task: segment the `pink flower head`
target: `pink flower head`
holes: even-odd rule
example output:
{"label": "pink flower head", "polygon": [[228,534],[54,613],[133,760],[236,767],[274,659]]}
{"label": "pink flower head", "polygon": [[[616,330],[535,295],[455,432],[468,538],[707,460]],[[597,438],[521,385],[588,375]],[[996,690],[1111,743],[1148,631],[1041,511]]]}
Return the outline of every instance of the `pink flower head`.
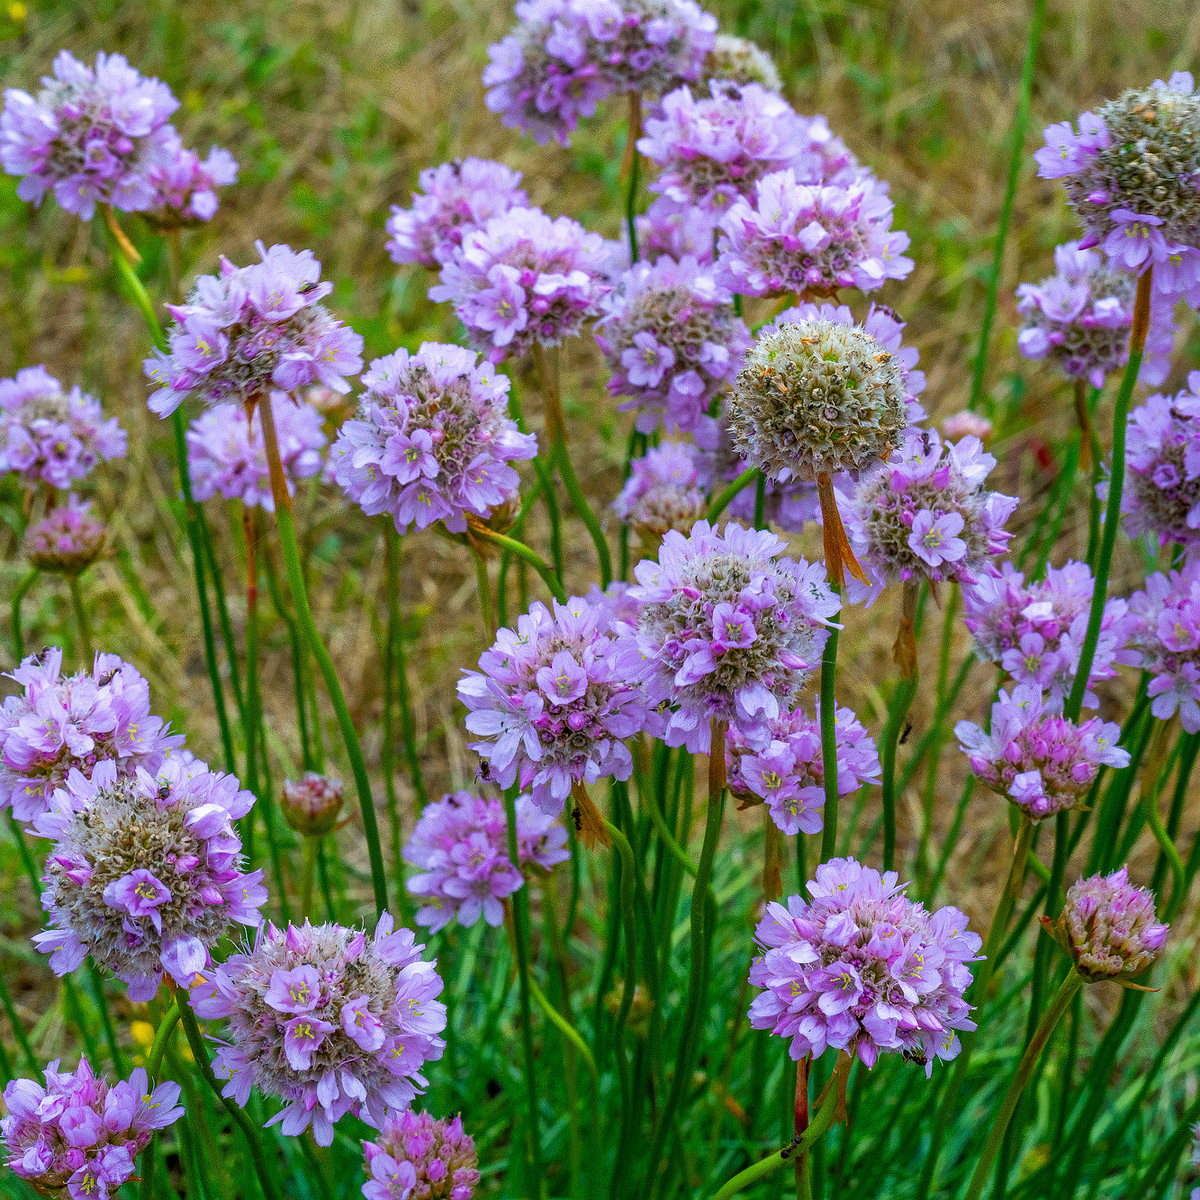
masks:
{"label": "pink flower head", "polygon": [[219,207],[217,188],[233,185],[237,181],[238,164],[229,152],[216,146],[212,147],[207,158],[202,160],[196,152],[184,147],[177,133],[168,125],[168,133],[157,145],[146,172],[148,180],[155,191],[155,198],[147,217],[163,233],[210,221]]}
{"label": "pink flower head", "polygon": [[363,1146],[368,1179],[361,1189],[366,1200],[470,1200],[479,1181],[474,1140],[463,1131],[461,1118],[434,1120],[429,1114],[410,1111],[386,1119],[374,1142],[364,1141]]}
{"label": "pink flower head", "polygon": [[631,526],[644,539],[659,538],[672,528],[686,535],[706,511],[705,484],[711,473],[702,454],[688,442],[665,442],[648,450],[645,456],[631,461],[631,474],[611,507],[621,521]]}
{"label": "pink flower head", "polygon": [[106,524],[91,512],[91,503],[82,501],[73,493],[69,493],[65,503],[59,504],[44,516],[28,525],[23,540],[23,549],[32,566],[45,572],[80,575],[103,553],[107,533]]}
{"label": "pink flower head", "polygon": [[952,1060],[961,1049],[957,1032],[976,1028],[963,996],[973,977],[966,964],[977,960],[982,939],[968,929],[964,913],[948,906],[929,914],[921,904],[905,899],[895,872],[879,873],[847,858],[836,858],[819,866],[808,886],[811,902],[791,895],[785,905],[771,901],[755,932],[761,955],[752,961],[749,983],[764,990],[752,1002],[749,1013],[752,1026],[790,1039],[790,1056],[795,1060],[831,1049],[845,1051],[871,1068],[880,1051],[894,1051],[924,1065],[929,1077],[934,1059]]}
{"label": "pink flower head", "polygon": [[1132,640],[1139,657],[1139,665],[1152,676],[1147,691],[1151,701],[1151,711],[1159,720],[1168,720],[1178,711],[1182,727],[1189,733],[1200,732],[1200,556],[1191,556],[1182,567],[1167,574],[1155,573],[1146,580],[1146,588],[1130,596],[1129,608],[1138,623]]}
{"label": "pink flower head", "polygon": [[956,440],[972,434],[983,442],[993,434],[993,423],[986,418],[970,410],[962,410],[949,416],[942,421],[942,435],[949,440]]}

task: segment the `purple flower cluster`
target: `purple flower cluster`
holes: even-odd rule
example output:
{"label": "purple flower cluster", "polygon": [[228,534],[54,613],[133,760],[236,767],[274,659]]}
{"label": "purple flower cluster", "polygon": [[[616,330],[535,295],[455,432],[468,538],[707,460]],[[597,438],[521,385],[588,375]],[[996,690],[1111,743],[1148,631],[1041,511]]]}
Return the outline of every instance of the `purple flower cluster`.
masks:
{"label": "purple flower cluster", "polygon": [[[745,803],[765,802],[776,826],[787,835],[818,833],[823,827],[822,809],[826,801],[820,725],[820,702],[812,719],[799,709],[784,713],[770,722],[771,741],[767,748],[754,751],[738,727],[731,727],[727,736],[727,760],[728,782],[731,792]],[[875,742],[851,709],[843,707],[835,709],[835,735],[838,795],[847,795],[867,783],[878,783],[881,768]]]}
{"label": "purple flower cluster", "polygon": [[1186,387],[1172,397],[1156,393],[1130,412],[1127,427],[1126,464],[1129,476],[1121,498],[1126,527],[1131,536],[1153,535],[1161,547],[1175,542],[1190,552],[1200,544],[1200,370],[1189,373]]}
{"label": "purple flower cluster", "polygon": [[843,183],[807,184],[790,168],[763,177],[757,182],[753,198],[744,197],[735,202],[721,222],[716,270],[718,280],[737,293],[750,296],[833,295],[840,289],[854,286],[865,293],[877,289],[888,279],[904,279],[913,269],[913,261],[900,253],[910,244],[908,234],[890,229],[893,205],[884,187],[869,174],[860,173]]}
{"label": "purple flower cluster", "polygon": [[[1048,566],[1043,580],[1027,583],[1024,574],[1006,561],[997,575],[985,575],[963,590],[964,623],[974,637],[976,650],[982,660],[998,663],[1015,684],[1032,683],[1046,693],[1048,701],[1062,703],[1070,693],[1079,662],[1094,589],[1092,573],[1086,563],[1070,561],[1060,568]],[[1123,599],[1115,597],[1107,599],[1083,704],[1098,708],[1099,700],[1091,688],[1095,683],[1116,676],[1115,663],[1136,664],[1137,654],[1125,648],[1138,623]]]}
{"label": "purple flower cluster", "polygon": [[366,1171],[370,1177],[361,1189],[365,1200],[470,1200],[479,1181],[474,1140],[464,1132],[461,1118],[435,1120],[429,1114],[410,1111],[386,1119],[375,1142],[363,1141]]}
{"label": "purple flower cluster", "polygon": [[[244,405],[228,402],[215,405],[193,421],[185,436],[194,497],[202,502],[218,495],[273,512],[274,507],[259,406],[248,420]],[[310,405],[275,395],[261,401],[272,405],[281,460],[290,494],[294,492],[296,481],[316,476],[322,468],[321,450],[326,441],[321,414]]]}
{"label": "purple flower cluster", "polygon": [[54,794],[52,806],[32,823],[36,833],[55,842],[46,863],[42,901],[51,927],[32,938],[57,975],[70,974],[89,955],[127,984],[131,1000],[148,1001],[157,993],[164,971],[179,985],[187,988],[210,961],[208,954],[233,921],[252,928],[260,924],[259,907],[268,899],[261,871],[241,872],[241,842],[232,821],[249,813],[255,798],[233,778],[187,756],[169,756],[155,775],[139,767],[133,775],[120,775],[113,761],[98,762],[89,779],[76,769]]}
{"label": "purple flower cluster", "polygon": [[109,204],[126,211],[145,211],[155,206],[158,194],[149,171],[174,132],[167,122],[179,103],[162,81],[142,77],[122,55],[99,53],[92,69],[63,49],[54,59],[52,76],[42,77],[43,89],[36,98],[14,87],[6,90],[0,124],[0,163],[9,175],[23,176],[16,192],[21,199],[38,205],[49,192],[63,209],[90,221],[97,203]]}
{"label": "purple flower cluster", "polygon": [[749,1009],[751,1025],[791,1039],[790,1055],[795,1060],[833,1048],[856,1056],[870,1069],[881,1051],[894,1051],[923,1064],[929,1077],[933,1058],[952,1060],[961,1050],[957,1032],[976,1028],[963,994],[973,979],[967,963],[976,961],[982,939],[968,930],[966,914],[949,905],[929,914],[922,905],[904,898],[895,872],[880,873],[851,859],[835,858],[817,868],[815,881],[807,883],[811,904],[798,896],[788,897],[787,906],[771,901],[755,932],[763,956],[753,960],[749,983],[763,989]]}
{"label": "purple flower cluster", "polygon": [[91,504],[80,500],[74,493],[69,493],[65,504],[59,504],[44,516],[27,527],[23,540],[23,549],[33,567],[46,572],[79,575],[91,565],[102,553],[107,532],[105,524],[90,512]]}
{"label": "purple flower cluster", "polygon": [[531,863],[546,870],[568,858],[566,829],[524,796],[516,798],[516,812],[519,866],[515,867],[508,855],[506,810],[502,802],[459,790],[425,806],[403,851],[405,859],[420,870],[406,879],[407,890],[424,901],[413,920],[434,934],[454,919],[465,928],[474,925],[482,914],[488,925],[498,927],[503,921],[503,900],[521,887],[525,870]]}
{"label": "purple flower cluster", "polygon": [[565,216],[553,219],[537,208],[514,207],[489,219],[484,226],[471,230],[441,264],[440,283],[429,288],[429,298],[437,302],[450,301],[467,330],[470,343],[493,363],[530,352],[535,345],[552,346],[578,333],[584,320],[595,315],[608,286],[604,276],[605,242],[599,234],[587,232],[579,223]]}
{"label": "purple flower cluster", "polygon": [[717,424],[709,411],[735,378],[752,339],[743,321],[734,312],[731,293],[715,283],[711,270],[690,257],[677,261],[664,255],[652,265],[641,261],[620,277],[604,303],[605,315],[597,324],[596,337],[612,372],[607,387],[613,395],[631,397],[620,405],[622,410],[636,409],[638,430],[649,434],[662,422],[668,430],[692,433],[700,445],[710,449],[716,446]]}
{"label": "purple flower cluster", "polygon": [[[686,257],[703,264],[710,264],[715,256],[716,216],[688,203],[678,203],[665,196],[660,196],[651,203],[644,214],[637,217],[635,223],[641,260],[652,262],[665,255],[679,261]],[[621,271],[629,267],[629,246],[625,244],[620,247],[623,254],[620,265]]]}
{"label": "purple flower cluster", "polygon": [[1200,732],[1200,556],[1192,556],[1182,567],[1167,574],[1155,573],[1146,580],[1145,590],[1134,592],[1128,605],[1139,623],[1132,642],[1140,655],[1139,665],[1153,676],[1148,686],[1152,713],[1164,721],[1178,712],[1183,728],[1189,733]]}
{"label": "purple flower cluster", "polygon": [[399,264],[415,263],[436,270],[445,258],[460,246],[465,233],[513,207],[528,207],[528,197],[520,185],[522,174],[498,162],[469,157],[423,170],[419,176],[420,192],[414,193],[410,210],[394,206],[386,227],[389,237],[387,249],[393,261]]}
{"label": "purple flower cluster", "polygon": [[631,460],[631,473],[611,507],[620,520],[631,527],[646,543],[652,543],[673,529],[686,535],[707,510],[705,491],[710,473],[704,456],[690,443],[666,442],[649,450],[644,457]]}
{"label": "purple flower cluster", "polygon": [[43,481],[51,487],[66,488],[89,473],[100,462],[125,456],[128,437],[115,418],[104,419],[100,402],[75,386],[67,393],[42,365],[19,370],[14,378],[0,380],[0,472],[16,471],[28,485]]}
{"label": "purple flower cluster", "polygon": [[1155,289],[1170,295],[1184,294],[1193,308],[1200,304],[1200,101],[1191,73],[1175,72],[1166,84],[1159,80],[1146,89],[1132,89],[1081,116],[1077,133],[1068,121],[1050,126],[1044,132],[1046,145],[1035,154],[1041,178],[1062,179],[1069,199],[1087,231],[1082,247],[1101,246],[1113,265],[1139,274],[1153,264]]}
{"label": "purple flower cluster", "polygon": [[486,776],[506,788],[515,782],[532,791],[533,802],[547,814],[559,811],[576,781],[590,783],[607,776],[626,781],[632,772],[632,757],[624,741],[645,727],[647,703],[637,683],[642,671],[637,649],[629,639],[614,636],[606,607],[573,597],[564,605],[554,600],[552,610],[537,601],[518,619],[516,631],[501,628],[493,646],[479,657],[480,671],[467,671],[458,684],[458,696],[468,709],[466,728],[482,740],[470,744],[486,763]]}
{"label": "purple flower cluster", "polygon": [[872,572],[878,589],[891,580],[972,583],[995,570],[989,557],[1003,550],[1011,534],[1002,527],[1019,503],[1018,498],[987,491],[983,483],[997,462],[976,437],[968,436],[955,443],[943,443],[936,429],[910,426],[900,447],[888,461],[862,479],[846,507],[847,526],[857,558]]}
{"label": "purple flower cluster", "polygon": [[1095,717],[1078,724],[1062,716],[1058,706],[1046,702],[1036,684],[1024,683],[1012,689],[1011,694],[1001,689],[992,708],[990,732],[967,720],[956,723],[955,733],[976,777],[994,791],[1006,797],[1036,822],[1074,807],[1086,795],[1103,765],[1119,769],[1128,765],[1131,755],[1116,744],[1121,732],[1119,726]]}
{"label": "purple flower cluster", "polygon": [[210,221],[218,209],[217,189],[237,182],[238,164],[229,152],[216,146],[211,147],[208,157],[202,160],[197,153],[185,147],[175,130],[168,126],[165,135],[156,146],[147,169],[147,176],[156,193],[155,203],[147,216],[163,233]]}
{"label": "purple flower cluster", "polygon": [[173,412],[190,393],[197,393],[208,406],[228,400],[244,404],[275,392],[291,393],[316,382],[343,394],[350,390],[345,378],[361,371],[363,338],[330,314],[320,301],[332,291],[332,283],[320,281],[321,266],[310,251],[295,252],[283,244],[267,248],[260,242],[255,243],[262,261],[240,268],[222,257],[219,276],[199,276],[187,304],[167,306],[175,320],[168,334],[169,353],[158,351],[145,362],[146,375],[161,388],[150,398],[149,407],[162,418]]}
{"label": "purple flower cluster", "polygon": [[92,671],[62,677],[62,648],[50,647],[42,657],[28,656],[10,676],[23,688],[22,694],[7,697],[0,708],[0,806],[11,806],[15,819],[29,823],[46,811],[55,792],[74,769],[89,777],[97,763],[111,761],[122,774],[132,774],[138,765],[153,773],[161,766],[168,751],[183,745],[183,737],[170,734],[168,725],[150,713],[149,683],[131,666],[112,654],[97,654]]}
{"label": "purple flower cluster", "polygon": [[628,594],[640,607],[635,650],[643,662],[649,708],[646,729],[672,746],[685,745],[692,754],[709,751],[711,721],[726,721],[737,728],[749,747],[764,750],[771,742],[771,722],[793,703],[801,686],[816,666],[841,602],[826,581],[824,566],[780,557],[786,544],[769,531],[750,530],[731,522],[719,533],[701,519],[686,538],[676,530],[666,533],[656,562],[644,559],[635,569],[637,584]]}
{"label": "purple flower cluster", "polygon": [[[1066,377],[1087,380],[1093,387],[1102,388],[1107,374],[1122,369],[1128,361],[1136,281],[1127,271],[1112,268],[1096,249],[1081,249],[1079,242],[1069,242],[1055,248],[1056,273],[1037,284],[1022,283],[1017,287],[1018,310],[1024,319],[1017,342],[1023,356],[1035,360],[1049,358]],[[1153,330],[1147,337],[1147,351],[1138,377],[1146,384],[1159,384],[1168,372],[1174,329],[1170,308],[1160,303],[1152,307]]]}
{"label": "purple flower cluster", "polygon": [[516,493],[520,480],[512,462],[536,457],[538,443],[532,434],[522,434],[508,415],[506,401],[510,381],[486,363],[481,365],[473,351],[458,346],[429,342],[412,355],[402,347],[393,354],[373,361],[362,379],[367,389],[360,399],[358,416],[343,423],[331,452],[331,472],[336,482],[370,515],[390,514],[400,534],[441,521],[454,532],[465,531],[469,515],[484,519]]}
{"label": "purple flower cluster", "polygon": [[137,1158],[157,1130],[169,1128],[185,1111],[178,1103],[181,1090],[176,1082],[165,1082],[151,1090],[145,1068],[136,1068],[127,1079],[111,1084],[102,1076],[97,1076],[86,1059],[82,1059],[74,1072],[60,1072],[57,1058],[44,1071],[45,1086],[28,1079],[10,1080],[2,1095],[8,1113],[0,1120],[0,1129],[10,1169],[40,1195],[81,1200],[106,1200],[134,1175]]}
{"label": "purple flower cluster", "polygon": [[405,1110],[426,1083],[420,1069],[444,1051],[445,1005],[435,999],[444,986],[434,963],[421,961],[422,947],[407,928],[395,932],[392,916],[383,912],[370,939],[362,930],[331,924],[259,928],[253,948],[218,965],[191,989],[195,1013],[209,1020],[226,1018],[229,1041],[220,1043],[213,1064],[217,1073],[229,1079],[223,1093],[245,1108],[253,1087],[286,1103],[266,1124],[280,1123],[285,1136],[297,1136],[311,1125],[318,1145],[331,1145],[337,1120],[349,1113],[379,1128],[389,1113]]}
{"label": "purple flower cluster", "polygon": [[503,40],[489,47],[490,62],[483,74],[488,110],[501,116],[504,125],[527,132],[541,145],[553,138],[566,145],[579,120],[594,115],[598,103],[616,91],[660,95],[679,80],[692,81],[699,78],[705,57],[715,44],[717,21],[692,0],[520,0],[514,5],[518,23]]}

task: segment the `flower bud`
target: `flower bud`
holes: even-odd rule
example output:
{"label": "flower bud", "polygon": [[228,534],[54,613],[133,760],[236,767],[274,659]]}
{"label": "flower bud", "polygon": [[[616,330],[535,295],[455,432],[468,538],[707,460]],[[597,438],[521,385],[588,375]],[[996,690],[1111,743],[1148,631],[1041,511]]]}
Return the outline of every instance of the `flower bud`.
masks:
{"label": "flower bud", "polygon": [[321,837],[333,830],[343,803],[344,788],[342,782],[314,772],[307,772],[298,780],[285,780],[281,802],[281,807],[285,820],[292,829],[306,836]]}
{"label": "flower bud", "polygon": [[80,502],[72,493],[65,505],[59,506],[40,520],[31,524],[25,533],[24,548],[32,566],[42,571],[78,575],[87,569],[102,553],[106,532],[105,524],[90,513],[90,502]]}

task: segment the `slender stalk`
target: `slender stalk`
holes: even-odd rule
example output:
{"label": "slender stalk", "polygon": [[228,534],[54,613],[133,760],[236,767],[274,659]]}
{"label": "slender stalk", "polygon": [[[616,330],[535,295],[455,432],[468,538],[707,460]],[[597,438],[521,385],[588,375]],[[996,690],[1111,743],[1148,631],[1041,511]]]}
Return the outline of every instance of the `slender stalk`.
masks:
{"label": "slender stalk", "polygon": [[882,860],[884,871],[893,870],[896,844],[895,801],[896,796],[895,771],[897,747],[902,727],[916,693],[918,682],[915,678],[900,678],[897,683],[888,712],[888,718],[883,737],[882,770],[883,847]]}
{"label": "slender stalk", "polygon": [[719,517],[738,494],[757,480],[761,474],[758,467],[749,467],[730,483],[714,498],[709,507],[706,518],[713,525]]}
{"label": "slender stalk", "polygon": [[477,588],[480,603],[481,615],[489,641],[494,641],[497,631],[497,627],[492,600],[491,587],[487,567],[487,562],[483,554],[472,546],[472,556],[475,568]]}
{"label": "slender stalk", "polygon": [[317,770],[317,766],[312,747],[312,738],[309,727],[309,678],[305,668],[304,646],[295,618],[288,610],[281,593],[277,571],[271,555],[268,551],[263,556],[266,579],[273,606],[288,630],[293,672],[293,689],[302,749],[302,764],[305,771]]}
{"label": "slender stalk", "polygon": [[[388,620],[391,637],[390,644],[394,653],[397,696],[400,707],[401,729],[411,782],[417,798],[419,808],[423,809],[428,800],[417,747],[407,676],[407,663],[400,606],[400,567],[402,551],[402,542],[393,525],[389,522],[385,527],[385,550],[388,578],[387,590]],[[402,882],[403,876],[402,860],[398,860],[397,879]]]}
{"label": "slender stalk", "polygon": [[473,536],[491,542],[501,548],[509,551],[533,567],[543,580],[553,596],[563,604],[566,600],[566,593],[559,576],[536,552],[523,543],[515,539],[488,529],[476,529]]}
{"label": "slender stalk", "polygon": [[954,584],[945,608],[939,654],[936,695],[939,699],[927,740],[928,758],[925,787],[922,799],[922,825],[916,860],[915,873],[918,885],[925,892],[929,882],[929,845],[932,834],[933,819],[946,711],[941,701],[948,693],[950,655],[955,627],[955,618],[959,593],[958,585]]}
{"label": "slender stalk", "polygon": [[94,656],[90,626],[82,595],[79,576],[75,574],[71,574],[67,577],[73,611],[79,635],[79,656],[84,670],[90,669]]}
{"label": "slender stalk", "polygon": [[101,1016],[102,1026],[114,1067],[118,1075],[124,1076],[126,1072],[124,1058],[118,1045],[116,1032],[103,988],[103,980],[94,960],[89,958],[88,963],[89,977],[94,998]]}
{"label": "slender stalk", "polygon": [[26,1062],[28,1072],[36,1076],[39,1070],[38,1060],[32,1049],[26,1032],[16,1010],[4,977],[4,972],[0,970],[0,1003],[2,1003],[12,1029],[14,1038]]}
{"label": "slender stalk", "polygon": [[821,862],[827,861],[836,854],[839,796],[837,781],[836,712],[836,666],[840,629],[834,628],[829,631],[822,659],[820,686],[820,725],[825,798],[821,847]]}
{"label": "slender stalk", "polygon": [[25,649],[22,628],[21,610],[23,599],[38,577],[39,573],[38,568],[32,568],[21,580],[14,592],[11,603],[11,625],[13,644],[14,661],[19,664],[25,658]]}
{"label": "slender stalk", "polygon": [[301,894],[301,918],[307,921],[311,914],[313,891],[320,838],[306,835],[303,840],[302,853]]}
{"label": "slender stalk", "polygon": [[760,472],[755,482],[754,525],[755,529],[763,529],[765,525],[766,477]]}
{"label": "slender stalk", "polygon": [[636,226],[637,203],[640,174],[640,155],[637,149],[637,142],[641,135],[642,126],[640,93],[632,90],[629,94],[629,114],[627,135],[622,172],[628,167],[628,183],[625,205],[625,211],[629,242],[631,263],[635,263],[640,259]]}
{"label": "slender stalk", "polygon": [[260,403],[259,408],[275,506],[275,514],[289,587],[302,631],[316,660],[337,718],[356,784],[370,863],[372,882],[377,912],[381,913],[387,908],[387,891],[383,859],[373,799],[360,744],[332,660],[315,623],[309,603],[292,515],[291,499],[283,472],[272,408],[269,403]]}
{"label": "slender stalk", "polygon": [[180,1010],[178,1004],[173,1002],[165,1014],[156,1032],[147,1061],[147,1072],[151,1081],[157,1078],[161,1067],[161,1063],[171,1035],[180,1018]]}
{"label": "slender stalk", "polygon": [[967,408],[977,408],[982,395],[992,328],[995,316],[1004,253],[1014,208],[1021,167],[1024,160],[1024,143],[1029,121],[1031,96],[1036,61],[1046,10],[1046,0],[1034,0],[1018,98],[1006,184],[987,283],[978,347],[973,366],[972,382]]}

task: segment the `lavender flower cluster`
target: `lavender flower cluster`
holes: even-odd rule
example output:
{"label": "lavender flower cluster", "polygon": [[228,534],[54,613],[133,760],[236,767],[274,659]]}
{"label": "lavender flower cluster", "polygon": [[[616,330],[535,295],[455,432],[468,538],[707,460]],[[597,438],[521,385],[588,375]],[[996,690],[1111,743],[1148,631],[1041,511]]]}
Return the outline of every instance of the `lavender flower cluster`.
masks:
{"label": "lavender flower cluster", "polygon": [[656,552],[658,540],[671,529],[686,536],[706,511],[705,489],[710,471],[703,455],[689,442],[665,442],[630,463],[631,473],[612,505],[613,512],[641,537],[649,553]]}
{"label": "lavender flower cluster", "polygon": [[1152,676],[1147,689],[1153,714],[1160,720],[1167,720],[1177,713],[1184,729],[1189,733],[1200,732],[1200,557],[1193,556],[1179,569],[1148,576],[1144,590],[1133,592],[1128,607],[1138,623],[1131,640],[1140,657],[1139,665]]}
{"label": "lavender flower cluster", "polygon": [[99,557],[103,551],[107,533],[105,524],[91,512],[91,502],[80,501],[74,493],[69,493],[65,503],[56,505],[50,512],[27,526],[23,540],[23,549],[32,566],[38,570],[69,575],[79,575]]}
{"label": "lavender flower cluster", "polygon": [[366,1200],[470,1200],[480,1179],[474,1140],[463,1131],[461,1118],[435,1120],[427,1113],[406,1112],[386,1119],[375,1141],[363,1141],[366,1167],[370,1177],[361,1190]]}

